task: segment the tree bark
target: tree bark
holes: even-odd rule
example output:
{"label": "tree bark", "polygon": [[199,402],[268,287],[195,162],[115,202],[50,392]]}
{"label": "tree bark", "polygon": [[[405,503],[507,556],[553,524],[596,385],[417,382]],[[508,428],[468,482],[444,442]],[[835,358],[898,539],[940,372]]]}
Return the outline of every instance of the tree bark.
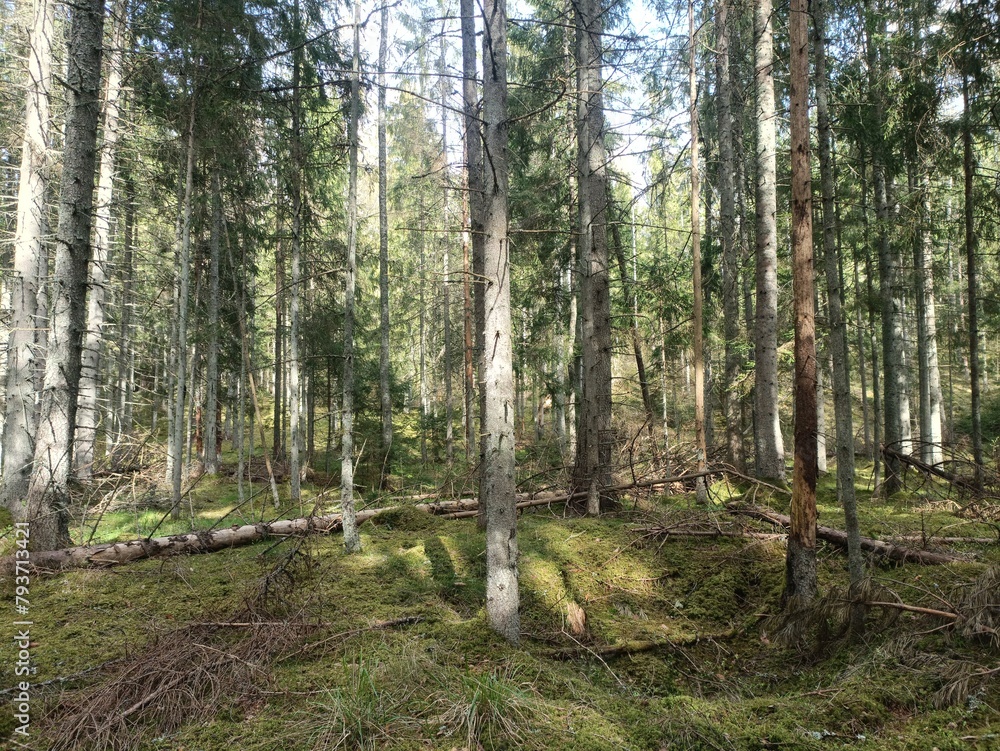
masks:
{"label": "tree bark", "polygon": [[724,320],[724,351],[726,387],[723,391],[723,409],[725,416],[726,442],[726,457],[728,462],[742,471],[744,464],[740,418],[740,401],[736,387],[742,368],[740,314],[740,289],[738,281],[739,260],[736,215],[736,200],[734,176],[736,171],[733,143],[733,123],[731,101],[730,46],[729,0],[717,0],[715,14],[716,96],[719,148],[719,166],[720,230],[722,242],[722,289]]}
{"label": "tree bark", "polygon": [[358,136],[360,109],[360,6],[355,5],[353,62],[350,82],[351,102],[348,137],[349,143],[348,232],[347,265],[345,273],[342,428],[341,503],[342,504],[345,548],[349,554],[361,551],[361,542],[358,534],[354,501],[354,452],[353,441],[354,399],[354,331],[357,230]]}
{"label": "tree bark", "polygon": [[445,36],[443,29],[440,41],[439,68],[440,102],[440,122],[442,133],[441,173],[442,177],[442,225],[440,239],[442,254],[442,281],[443,355],[443,369],[445,393],[445,433],[447,466],[451,467],[454,462],[454,443],[453,420],[454,411],[452,375],[452,356],[450,254],[449,194],[450,190],[449,180],[447,102],[448,85]]}
{"label": "tree bark", "polygon": [[812,234],[808,96],[809,82],[807,0],[792,0],[789,19],[790,41],[790,88],[793,289],[795,322],[795,425],[793,483],[784,600],[810,601],[817,590],[816,555],[816,499],[817,467],[816,356]]}
{"label": "tree bark", "polygon": [[208,337],[206,367],[206,383],[204,445],[202,457],[206,474],[217,475],[219,466],[218,453],[219,426],[217,417],[219,402],[219,375],[218,362],[219,358],[220,306],[220,253],[223,228],[221,181],[218,165],[212,173],[212,219],[209,242],[209,278],[208,303]]}
{"label": "tree bark", "polygon": [[66,508],[76,416],[85,315],[88,266],[92,250],[90,238],[93,209],[104,15],[104,4],[98,0],[86,0],[73,6],[68,53],[66,126],[56,243],[54,278],[55,285],[45,373],[31,478],[26,500],[32,547],[37,550],[53,549],[68,543]]}
{"label": "tree bark", "polygon": [[[858,593],[864,577],[864,572],[855,489],[854,433],[847,323],[843,311],[843,292],[837,222],[833,152],[833,131],[830,115],[830,85],[827,70],[827,31],[826,0],[813,0],[813,14],[815,34],[815,64],[818,135],[823,216],[823,243],[826,278],[829,332],[828,344],[833,365],[833,392],[836,432],[837,494],[844,508],[848,543],[848,563],[851,588]],[[851,624],[857,628],[863,627],[863,614],[854,612]]]}
{"label": "tree bark", "polygon": [[[700,202],[699,148],[697,68],[697,54],[694,13],[694,0],[688,0],[689,37],[689,80],[691,157],[690,192],[691,242],[693,281],[693,354],[695,377],[695,423],[697,472],[703,473],[707,466],[707,456],[705,426],[705,379],[704,354],[703,292],[701,274]],[[707,504],[707,481],[702,478],[696,481],[696,496],[699,504]]]}
{"label": "tree bark", "polygon": [[962,131],[963,135],[964,215],[965,243],[967,266],[969,346],[969,372],[971,392],[971,410],[973,451],[976,473],[976,485],[981,489],[983,485],[983,454],[981,416],[981,396],[978,319],[978,302],[977,237],[975,229],[974,205],[974,188],[975,160],[971,127],[970,88],[968,75],[963,75],[962,83],[963,103]]}
{"label": "tree bark", "polygon": [[31,478],[37,423],[36,405],[38,361],[38,348],[47,311],[41,308],[39,298],[44,277],[40,275],[41,258],[47,268],[47,252],[43,239],[46,233],[46,188],[49,177],[49,113],[52,55],[54,4],[48,0],[35,0],[32,4],[32,25],[28,32],[28,53],[26,71],[25,121],[18,188],[13,257],[13,272],[6,281],[10,297],[11,315],[7,345],[6,404],[2,442],[3,480],[0,498],[16,522],[28,521],[33,513],[26,504],[26,494]]}
{"label": "tree bark", "polygon": [[916,294],[920,396],[920,432],[923,460],[929,464],[939,464],[943,459],[941,410],[942,398],[937,343],[936,307],[933,274],[933,246],[930,186],[929,172],[925,166],[921,176],[920,197],[919,229],[914,247],[917,279]]}
{"label": "tree bark", "polygon": [[301,37],[300,7],[297,1],[294,6],[294,30],[296,45],[293,56],[291,119],[291,214],[291,253],[289,315],[289,461],[290,502],[297,505],[301,500],[301,464],[300,449],[302,442],[300,423],[301,410],[300,401],[301,384],[300,379],[300,309],[302,278],[301,272],[304,230],[304,217],[302,180],[305,167],[302,140],[302,96],[300,90],[303,48],[299,46]]}
{"label": "tree bark", "polygon": [[[100,369],[104,335],[107,269],[111,247],[111,223],[122,90],[122,60],[126,22],[123,3],[117,3],[109,59],[104,104],[104,123],[93,231],[93,256],[91,264],[87,322],[82,354],[77,424],[74,442],[74,473],[79,480],[87,480],[92,477],[99,416]],[[105,441],[110,440],[110,431],[105,427]]]}
{"label": "tree bark", "polygon": [[381,10],[378,83],[378,120],[377,127],[379,171],[378,201],[379,215],[379,270],[380,328],[379,388],[381,415],[381,453],[380,486],[384,489],[392,470],[391,456],[393,435],[393,424],[390,370],[390,334],[388,248],[388,185],[386,118],[386,70],[388,57],[389,9],[385,3]]}
{"label": "tree bark", "polygon": [[601,488],[611,483],[610,461],[613,441],[611,427],[612,406],[610,294],[608,260],[607,224],[608,220],[606,155],[604,137],[602,32],[605,26],[601,0],[580,0],[575,6],[578,113],[577,118],[579,235],[578,242],[581,274],[580,315],[582,323],[583,392],[574,476],[575,487],[590,489],[585,508],[588,514],[599,514],[602,506]]}
{"label": "tree bark", "polygon": [[483,57],[484,61],[483,112],[485,165],[484,260],[485,349],[482,364],[484,395],[483,432],[485,444],[482,486],[486,526],[486,608],[490,626],[513,645],[519,642],[518,546],[516,537],[513,353],[510,293],[511,276],[508,229],[508,153],[506,0],[486,0],[484,7]]}

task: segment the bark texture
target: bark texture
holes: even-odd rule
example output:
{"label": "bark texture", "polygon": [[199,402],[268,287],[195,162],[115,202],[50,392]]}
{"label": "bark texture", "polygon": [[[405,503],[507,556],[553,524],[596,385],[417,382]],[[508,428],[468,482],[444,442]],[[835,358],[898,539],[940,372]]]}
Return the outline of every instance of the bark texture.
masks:
{"label": "bark texture", "polygon": [[483,58],[484,62],[483,113],[485,163],[484,261],[485,348],[482,361],[484,407],[482,432],[485,445],[482,481],[482,493],[486,525],[486,608],[490,626],[510,643],[517,644],[520,635],[515,492],[513,347],[511,326],[510,267],[508,228],[508,160],[506,0],[486,0],[484,7]]}
{"label": "bark texture", "polygon": [[784,600],[808,601],[815,596],[817,589],[816,556],[816,500],[817,466],[816,355],[811,204],[808,95],[809,75],[808,52],[808,17],[806,0],[792,0],[789,19],[790,43],[791,169],[793,294],[795,322],[795,422],[793,483]]}
{"label": "bark texture", "polygon": [[611,483],[610,462],[613,439],[611,429],[611,334],[607,228],[608,221],[606,151],[604,143],[603,80],[603,42],[604,15],[601,0],[581,0],[575,4],[576,50],[578,103],[577,121],[578,171],[578,249],[580,261],[580,316],[582,325],[583,395],[580,406],[580,420],[574,476],[575,487],[590,489],[585,508],[588,514],[600,514],[602,502],[601,488]]}
{"label": "bark texture", "polygon": [[73,6],[68,51],[66,127],[56,243],[52,311],[44,380],[31,479],[27,493],[27,515],[31,523],[31,542],[34,549],[43,550],[61,547],[69,541],[65,511],[77,406],[85,316],[87,273],[91,255],[91,229],[93,209],[104,15],[103,3],[98,0],[86,0]]}
{"label": "bark texture", "polygon": [[379,175],[378,194],[379,224],[379,305],[380,335],[379,388],[381,416],[381,459],[380,484],[384,488],[391,470],[391,454],[393,435],[393,424],[390,371],[390,323],[388,257],[388,213],[386,107],[386,70],[388,54],[388,5],[382,5],[381,16],[379,53],[377,127]]}

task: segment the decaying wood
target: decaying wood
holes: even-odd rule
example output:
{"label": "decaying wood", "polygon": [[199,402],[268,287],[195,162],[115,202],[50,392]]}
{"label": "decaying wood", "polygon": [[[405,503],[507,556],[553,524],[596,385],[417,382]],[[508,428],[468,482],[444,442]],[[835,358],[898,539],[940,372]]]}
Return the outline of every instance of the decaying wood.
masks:
{"label": "decaying wood", "polygon": [[632,531],[646,537],[653,537],[659,539],[666,539],[672,537],[743,538],[766,540],[784,540],[788,535],[780,533],[764,533],[736,530],[708,529],[693,529],[681,527],[676,528],[657,526],[631,528]]}
{"label": "decaying wood", "polygon": [[863,603],[867,606],[872,607],[883,607],[933,616],[955,621],[961,620],[961,615],[951,612],[945,611],[897,602],[871,601]]}
{"label": "decaying wood", "polygon": [[[84,546],[31,553],[30,564],[36,570],[57,570],[71,568],[112,566],[151,557],[187,553],[206,553],[250,544],[264,539],[329,533],[341,530],[341,514],[326,515],[245,525],[194,533]],[[478,513],[478,500],[462,498],[415,505],[408,508],[450,519],[471,517]],[[519,496],[518,509],[566,502],[576,495],[553,493]],[[649,480],[609,487],[607,491],[620,491],[654,486],[689,480],[701,475],[691,475]],[[398,510],[407,506],[393,506],[357,512],[357,520],[359,524],[386,512]],[[0,565],[0,570],[14,569],[14,560],[9,555]]]}
{"label": "decaying wood", "polygon": [[[913,562],[929,565],[953,563],[964,560],[959,556],[923,550],[917,550],[894,545],[883,541],[862,537],[861,546],[863,550],[900,562]],[[732,513],[757,519],[779,527],[788,528],[790,524],[790,517],[760,507],[731,504],[726,508]],[[844,531],[820,525],[817,529],[817,538],[822,539],[838,547],[847,550],[847,535]]]}

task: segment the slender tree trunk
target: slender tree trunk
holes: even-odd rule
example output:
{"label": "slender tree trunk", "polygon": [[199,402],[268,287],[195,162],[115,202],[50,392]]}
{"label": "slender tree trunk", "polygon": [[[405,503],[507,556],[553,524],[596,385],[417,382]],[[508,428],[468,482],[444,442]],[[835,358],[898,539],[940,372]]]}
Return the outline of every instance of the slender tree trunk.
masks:
{"label": "slender tree trunk", "polygon": [[381,12],[378,83],[378,135],[379,185],[378,205],[379,209],[379,283],[380,305],[380,359],[379,366],[381,421],[381,443],[382,457],[380,475],[380,487],[385,488],[392,469],[391,454],[393,435],[393,424],[390,371],[390,336],[388,252],[388,212],[386,110],[386,70],[388,58],[388,39],[389,7],[384,3]]}
{"label": "slender tree trunk", "polygon": [[73,6],[68,50],[67,101],[65,136],[54,271],[55,286],[45,371],[32,471],[26,499],[32,547],[37,550],[53,549],[64,546],[69,542],[66,513],[81,364],[82,338],[85,328],[87,273],[91,255],[90,239],[94,192],[104,14],[103,2],[86,0]]}
{"label": "slender tree trunk", "polygon": [[806,0],[791,0],[789,23],[790,43],[790,90],[793,290],[795,323],[795,425],[793,483],[784,600],[789,601],[808,601],[815,596],[817,588],[816,555],[816,499],[817,467],[816,356],[811,203],[808,96],[809,82],[808,47],[808,16]]}
{"label": "slender tree trunk", "polygon": [[341,500],[343,512],[344,544],[348,553],[360,552],[361,546],[357,526],[354,502],[354,452],[353,448],[354,390],[354,334],[357,231],[358,131],[360,112],[360,6],[355,4],[354,35],[354,47],[351,80],[351,108],[348,133],[349,145],[348,243],[345,282],[343,365]]}
{"label": "slender tree trunk", "polygon": [[[695,378],[695,433],[697,468],[698,473],[704,472],[707,466],[707,457],[705,427],[705,380],[704,355],[703,292],[701,274],[700,198],[698,111],[697,66],[697,54],[694,12],[694,0],[688,0],[689,40],[689,82],[691,149],[691,195],[690,199],[692,264],[693,272],[693,354]],[[696,496],[699,504],[707,503],[707,484],[704,476],[696,479]]]}
{"label": "slender tree trunk", "polygon": [[757,474],[760,478],[781,481],[785,479],[784,450],[778,411],[777,331],[778,293],[777,277],[776,184],[776,125],[773,66],[772,0],[757,0],[755,14],[756,36],[756,96],[757,137],[756,158],[757,167],[756,190],[756,298],[754,352],[755,453]]}
{"label": "slender tree trunk", "polygon": [[734,177],[736,170],[733,146],[733,131],[729,50],[730,39],[729,0],[717,0],[715,21],[716,45],[716,98],[719,146],[720,229],[722,238],[722,291],[724,316],[725,358],[725,387],[722,391],[726,428],[726,456],[729,463],[741,470],[744,465],[739,408],[741,402],[735,387],[742,369],[740,315],[740,289],[738,279],[739,261]]}
{"label": "slender tree trunk", "polygon": [[[111,246],[111,221],[119,130],[120,104],[122,93],[122,60],[126,21],[123,2],[116,3],[115,26],[112,36],[104,103],[104,122],[94,222],[93,257],[91,265],[87,323],[83,344],[77,424],[74,442],[76,478],[87,481],[92,475],[98,426],[101,354],[104,334],[107,269]],[[105,439],[109,439],[110,431],[105,429]]]}
{"label": "slender tree trunk", "polygon": [[275,250],[275,316],[273,380],[274,395],[273,414],[272,443],[273,459],[278,460],[282,457],[283,427],[283,411],[282,406],[285,392],[284,375],[284,301],[285,295],[284,262],[283,241],[279,238]]}
{"label": "slender tree trunk", "polygon": [[39,299],[44,278],[39,275],[41,261],[47,254],[43,239],[46,232],[46,191],[49,167],[50,98],[54,5],[50,0],[33,0],[32,25],[28,32],[28,53],[26,71],[25,121],[18,188],[13,257],[13,272],[5,282],[10,296],[11,313],[7,350],[4,428],[2,439],[3,479],[0,498],[16,522],[28,521],[33,515],[26,502],[26,495],[31,477],[37,424],[36,405],[38,361],[37,347],[47,312],[40,307]]}
{"label": "slender tree trunk", "polygon": [[485,447],[482,487],[486,521],[486,608],[490,626],[510,643],[518,644],[520,630],[518,589],[513,401],[513,355],[510,296],[511,275],[508,238],[507,77],[506,0],[485,0],[483,48],[484,70],[483,103],[484,147],[489,170],[485,170],[484,251],[485,268],[484,291],[486,317],[484,330],[487,346],[483,356],[484,411],[483,428]]}
{"label": "slender tree trunk", "polygon": [[442,231],[441,236],[442,264],[443,350],[443,363],[445,394],[445,420],[446,458],[449,468],[454,464],[454,453],[453,415],[454,411],[452,380],[450,260],[449,180],[447,102],[448,80],[446,62],[446,38],[443,29],[440,41],[439,70],[440,76],[440,122],[442,133]]}
{"label": "slender tree trunk", "polygon": [[[915,300],[917,325],[917,345],[921,455],[926,463],[933,465],[942,462],[941,406],[941,392],[936,335],[936,310],[933,279],[933,249],[930,186],[929,176],[925,168],[922,174],[919,190],[919,225],[914,240]],[[911,168],[911,190],[917,191],[915,169]]]}
{"label": "slender tree trunk", "polygon": [[[823,240],[827,293],[830,353],[833,363],[833,391],[836,429],[837,493],[845,511],[845,524],[848,540],[848,563],[851,587],[855,597],[862,598],[860,590],[864,576],[864,568],[854,482],[855,478],[853,411],[847,325],[843,311],[843,290],[835,199],[835,178],[833,158],[833,132],[829,109],[829,80],[827,70],[827,31],[826,0],[813,0],[813,14],[815,33],[815,64],[818,135],[823,215]],[[852,626],[859,631],[864,625],[863,611],[855,608],[852,612]]]}
{"label": "slender tree trunk", "polygon": [[136,198],[135,185],[132,175],[128,174],[125,178],[124,191],[125,199],[125,226],[123,251],[120,275],[122,282],[118,339],[117,374],[117,400],[114,405],[117,415],[117,427],[112,464],[116,469],[121,465],[124,455],[125,443],[132,432],[132,405],[134,389],[134,379],[132,335],[133,279],[133,260],[137,229],[135,204]]}
{"label": "slender tree trunk", "polygon": [[868,190],[865,154],[861,155],[861,215],[863,234],[863,246],[865,250],[865,267],[868,321],[868,336],[870,344],[873,404],[873,487],[878,488],[880,484],[880,471],[881,463],[879,459],[882,445],[883,417],[879,377],[880,371],[878,353],[874,287],[874,277],[871,260],[871,236],[869,224]]}
{"label": "slender tree trunk", "polygon": [[577,123],[579,227],[579,253],[581,265],[581,290],[582,348],[584,381],[574,480],[576,487],[587,488],[586,513],[599,515],[601,508],[601,488],[611,484],[612,410],[610,291],[609,281],[607,227],[608,222],[606,153],[604,142],[603,79],[603,49],[604,11],[601,0],[581,0],[575,4],[577,82],[579,101]]}
{"label": "slender tree trunk", "polygon": [[975,160],[971,127],[970,86],[967,74],[962,77],[963,105],[963,163],[964,185],[964,223],[967,264],[969,351],[969,364],[971,395],[972,440],[977,486],[981,488],[983,483],[983,447],[982,443],[978,307],[977,235],[975,230],[974,203],[974,190]]}
{"label": "slender tree trunk", "polygon": [[206,397],[203,460],[206,473],[212,475],[217,474],[219,466],[218,455],[218,433],[219,427],[217,417],[219,403],[219,375],[218,362],[219,358],[220,262],[221,236],[223,229],[221,183],[218,167],[212,172],[212,219],[209,243],[208,337],[206,367]]}
{"label": "slender tree trunk", "polygon": [[[293,54],[291,121],[291,172],[291,285],[289,305],[289,346],[290,350],[288,391],[289,399],[289,460],[290,502],[298,505],[301,501],[301,466],[300,449],[302,441],[300,425],[300,369],[300,310],[302,275],[301,271],[304,229],[302,178],[305,167],[302,142],[302,109],[300,85],[302,64],[302,47],[297,46]],[[294,22],[296,43],[301,39],[300,7],[297,1],[294,6]]]}
{"label": "slender tree trunk", "polygon": [[175,350],[176,354],[176,369],[175,396],[172,410],[171,437],[174,458],[171,467],[172,506],[170,515],[175,519],[179,518],[183,469],[184,422],[187,358],[187,329],[190,264],[193,181],[195,154],[195,97],[192,93],[187,138],[186,161],[180,232],[177,239],[178,249],[178,294]]}

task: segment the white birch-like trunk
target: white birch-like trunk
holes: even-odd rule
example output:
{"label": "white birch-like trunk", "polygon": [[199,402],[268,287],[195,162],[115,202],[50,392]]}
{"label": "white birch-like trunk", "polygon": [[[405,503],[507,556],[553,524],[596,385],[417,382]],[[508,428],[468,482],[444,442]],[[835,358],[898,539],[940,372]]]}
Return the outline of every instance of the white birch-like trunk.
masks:
{"label": "white birch-like trunk", "polygon": [[341,501],[342,505],[345,549],[349,553],[359,552],[362,548],[358,532],[354,502],[354,470],[353,431],[354,409],[353,397],[354,383],[354,330],[357,231],[358,123],[360,116],[360,7],[355,4],[354,45],[351,79],[351,108],[348,134],[349,148],[348,227],[347,267],[345,273],[342,428]]}

